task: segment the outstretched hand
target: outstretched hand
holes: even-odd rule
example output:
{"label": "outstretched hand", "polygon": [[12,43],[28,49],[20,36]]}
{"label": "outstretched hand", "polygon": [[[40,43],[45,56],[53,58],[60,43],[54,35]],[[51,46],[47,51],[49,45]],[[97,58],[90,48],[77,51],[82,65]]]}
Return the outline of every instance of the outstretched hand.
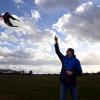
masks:
{"label": "outstretched hand", "polygon": [[58,43],[58,39],[56,35],[54,39],[56,43]]}

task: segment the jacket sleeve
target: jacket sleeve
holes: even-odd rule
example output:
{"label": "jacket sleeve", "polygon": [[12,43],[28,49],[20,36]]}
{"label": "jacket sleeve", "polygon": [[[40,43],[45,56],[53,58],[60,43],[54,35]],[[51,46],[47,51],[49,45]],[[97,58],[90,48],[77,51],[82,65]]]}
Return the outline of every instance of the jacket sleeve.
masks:
{"label": "jacket sleeve", "polygon": [[82,71],[81,65],[79,60],[77,60],[76,63],[75,68],[75,72],[73,73],[77,76],[81,76],[83,72]]}
{"label": "jacket sleeve", "polygon": [[64,55],[60,52],[58,43],[56,43],[54,44],[55,48],[55,51],[61,61],[63,59]]}

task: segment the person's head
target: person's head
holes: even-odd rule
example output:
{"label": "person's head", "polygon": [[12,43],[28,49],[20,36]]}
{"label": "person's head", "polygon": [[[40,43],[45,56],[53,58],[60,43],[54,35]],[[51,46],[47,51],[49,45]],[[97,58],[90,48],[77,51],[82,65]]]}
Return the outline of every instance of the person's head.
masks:
{"label": "person's head", "polygon": [[11,15],[9,14],[11,13],[7,12],[3,15]]}
{"label": "person's head", "polygon": [[74,53],[74,49],[72,48],[68,48],[66,52],[66,55],[70,57],[76,55]]}

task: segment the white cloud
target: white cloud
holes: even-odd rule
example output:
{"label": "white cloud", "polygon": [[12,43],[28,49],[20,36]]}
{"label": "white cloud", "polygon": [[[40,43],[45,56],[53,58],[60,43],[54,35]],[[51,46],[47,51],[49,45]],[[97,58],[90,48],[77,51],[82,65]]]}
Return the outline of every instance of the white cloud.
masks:
{"label": "white cloud", "polygon": [[62,43],[60,44],[61,46],[59,47],[64,48],[64,52],[66,50],[65,47],[66,45],[66,49],[68,47],[73,47],[75,49],[77,57],[81,60],[82,65],[100,65],[100,61],[99,63],[100,57],[99,53],[100,49],[100,42],[99,44],[100,38],[99,40],[100,36],[100,33],[99,35],[100,29],[99,27],[100,23],[100,14],[99,12],[100,8],[94,5],[90,2],[86,2],[88,3],[85,3],[76,8],[77,9],[73,12],[68,14],[65,14],[60,18],[59,19],[53,26],[53,28],[57,31],[62,33],[63,36],[64,34],[64,40],[62,45]]}
{"label": "white cloud", "polygon": [[[34,20],[30,18],[19,17],[15,15],[13,15],[14,17],[19,18],[19,20],[22,22],[19,22],[11,20],[11,21],[14,25],[18,25],[20,27],[15,28],[9,27],[4,24],[1,23],[0,26],[5,29],[3,30],[5,31],[1,32],[1,39],[0,41],[1,45],[5,45],[6,47],[6,49],[9,48],[11,52],[6,51],[8,50],[1,51],[5,53],[1,53],[0,55],[0,59],[1,57],[0,63],[3,64],[26,64],[35,65],[33,66],[38,65],[38,66],[42,64],[46,65],[52,63],[54,59],[53,55],[50,54],[50,53],[52,50],[51,46],[53,45],[53,38],[56,33],[53,31],[49,29],[45,29],[41,30],[36,27],[35,22],[34,24],[35,18]],[[2,49],[2,50],[5,48],[1,47]],[[55,61],[53,64],[54,64],[57,62]],[[14,49],[10,49],[11,47]],[[3,58],[4,56],[5,60]],[[3,44],[2,42],[3,40]],[[46,61],[45,59],[46,57]],[[10,45],[10,48],[9,47]]]}
{"label": "white cloud", "polygon": [[19,4],[24,3],[24,0],[14,0],[15,3]]}
{"label": "white cloud", "polygon": [[65,8],[68,8],[69,10],[73,10],[80,4],[80,0],[35,0],[35,3],[37,7],[41,10],[48,12],[49,11],[53,11]]}
{"label": "white cloud", "polygon": [[[86,2],[88,3],[83,3],[82,5],[77,8],[76,7],[76,12],[82,12],[87,9],[88,11],[89,7],[91,7],[92,6],[92,2]],[[89,5],[90,5],[91,6],[89,6]]]}
{"label": "white cloud", "polygon": [[69,22],[69,20],[71,16],[71,14],[65,14],[60,18],[59,19],[57,23],[53,25],[53,28],[57,30],[58,32],[62,32],[64,35],[63,31],[67,29],[65,29],[63,28],[64,24],[68,22]]}
{"label": "white cloud", "polygon": [[[27,71],[32,70],[35,72],[40,73],[48,73],[46,72],[54,73],[58,73],[60,70],[61,66],[56,54],[54,54],[54,49],[53,44],[54,46],[54,41],[53,39],[56,33],[53,30],[49,29],[39,29],[36,24],[35,21],[40,19],[41,17],[40,12],[37,11],[39,10],[31,10],[31,18],[21,17],[14,15],[13,16],[20,19],[21,22],[13,21],[11,20],[14,25],[18,25],[20,27],[16,28],[12,28],[5,25],[3,21],[0,21],[0,25],[1,27],[4,31],[0,33],[0,45],[2,45],[0,48],[0,63],[3,64],[16,64],[33,65],[30,67],[18,65],[14,67],[15,66],[7,66],[4,68],[11,68],[19,70],[23,70]],[[41,11],[41,9],[48,12],[52,10],[53,11],[58,10],[63,8],[67,8],[71,10],[72,12],[68,14],[64,14],[61,18],[59,18],[58,22],[53,25],[53,29],[57,29],[55,30],[62,33],[58,36],[64,36],[64,38],[63,39],[59,39],[59,44],[61,51],[65,54],[67,48],[72,47],[76,50],[76,54],[81,61],[83,65],[100,65],[99,61],[100,57],[99,53],[100,49],[100,43],[92,44],[87,41],[90,40],[99,41],[100,35],[99,36],[100,27],[99,29],[100,23],[100,14],[99,12],[100,8],[92,5],[92,3],[90,2],[85,3],[79,6],[79,1],[73,0],[66,0],[68,1],[62,0],[35,0],[36,5]],[[17,1],[17,2],[21,3],[22,0],[20,1],[21,0]],[[85,40],[85,42],[83,41],[79,41],[81,40]],[[97,68],[96,71],[98,70]]]}
{"label": "white cloud", "polygon": [[78,7],[74,13],[66,14],[65,14],[60,18],[59,19],[57,23],[53,25],[53,28],[57,29],[56,30],[61,32],[65,34],[70,34],[74,37],[77,37],[77,39],[82,40],[98,41],[100,40],[99,37],[100,39],[100,33],[99,35],[100,30],[99,25],[100,27],[100,11],[99,13],[100,8],[96,6],[91,5],[91,3],[89,2],[84,4],[85,6],[83,6],[83,3],[82,6],[83,7],[84,7],[84,9],[83,11],[79,11],[79,9],[77,12]]}
{"label": "white cloud", "polygon": [[82,49],[76,50],[77,51],[76,54],[80,60],[83,65],[100,65],[100,51],[99,53],[100,49],[100,43],[99,42],[97,43],[90,43],[89,46],[86,46],[85,44],[87,43],[84,43],[84,45],[85,46],[79,47]]}
{"label": "white cloud", "polygon": [[32,18],[36,20],[36,21],[40,19],[41,18],[40,13],[36,10],[31,10],[31,14]]}

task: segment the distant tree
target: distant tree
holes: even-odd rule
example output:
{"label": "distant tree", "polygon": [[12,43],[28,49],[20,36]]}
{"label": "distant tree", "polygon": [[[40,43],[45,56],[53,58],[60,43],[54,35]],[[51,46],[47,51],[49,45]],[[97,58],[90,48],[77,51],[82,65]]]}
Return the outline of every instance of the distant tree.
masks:
{"label": "distant tree", "polygon": [[29,71],[29,75],[33,75],[33,71]]}

